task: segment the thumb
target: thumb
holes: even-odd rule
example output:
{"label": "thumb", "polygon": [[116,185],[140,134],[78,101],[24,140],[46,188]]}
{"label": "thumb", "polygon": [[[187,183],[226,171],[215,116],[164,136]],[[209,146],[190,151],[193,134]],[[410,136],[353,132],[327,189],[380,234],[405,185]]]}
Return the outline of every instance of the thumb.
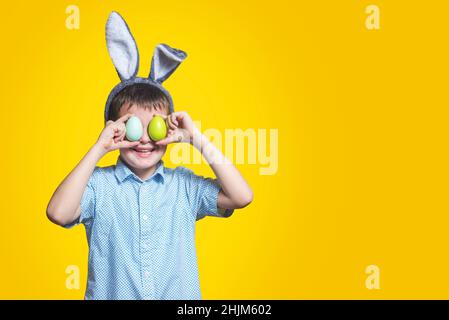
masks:
{"label": "thumb", "polygon": [[184,137],[184,135],[182,131],[178,131],[180,132],[176,132],[168,136],[164,139],[157,142],[156,143],[156,144],[161,145],[165,145],[171,143],[181,142],[185,140]]}
{"label": "thumb", "polygon": [[121,149],[124,148],[131,148],[136,146],[141,142],[139,141],[130,141],[124,140],[117,143],[117,148]]}
{"label": "thumb", "polygon": [[174,142],[173,137],[174,136],[169,136],[165,138],[156,142],[156,145],[160,145],[161,146],[166,145],[170,143]]}

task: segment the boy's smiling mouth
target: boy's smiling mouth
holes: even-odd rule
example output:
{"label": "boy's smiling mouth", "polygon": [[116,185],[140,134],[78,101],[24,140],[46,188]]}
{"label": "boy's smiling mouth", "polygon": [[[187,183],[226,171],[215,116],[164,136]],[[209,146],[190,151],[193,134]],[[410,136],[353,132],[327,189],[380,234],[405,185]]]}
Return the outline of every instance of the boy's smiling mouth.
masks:
{"label": "boy's smiling mouth", "polygon": [[144,147],[142,146],[138,146],[130,149],[133,150],[133,153],[142,158],[146,158],[150,156],[156,148],[157,147],[149,145]]}

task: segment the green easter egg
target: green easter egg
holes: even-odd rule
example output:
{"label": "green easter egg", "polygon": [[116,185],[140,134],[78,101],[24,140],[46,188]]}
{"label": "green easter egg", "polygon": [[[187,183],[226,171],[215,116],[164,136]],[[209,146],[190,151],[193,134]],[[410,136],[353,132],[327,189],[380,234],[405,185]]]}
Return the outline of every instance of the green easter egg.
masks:
{"label": "green easter egg", "polygon": [[126,138],[130,141],[137,141],[142,137],[143,133],[143,128],[142,124],[140,120],[137,116],[131,116],[126,123]]}
{"label": "green easter egg", "polygon": [[167,134],[167,127],[164,119],[160,116],[154,116],[152,120],[150,122],[148,128],[148,133],[150,138],[154,141],[159,141],[165,138]]}

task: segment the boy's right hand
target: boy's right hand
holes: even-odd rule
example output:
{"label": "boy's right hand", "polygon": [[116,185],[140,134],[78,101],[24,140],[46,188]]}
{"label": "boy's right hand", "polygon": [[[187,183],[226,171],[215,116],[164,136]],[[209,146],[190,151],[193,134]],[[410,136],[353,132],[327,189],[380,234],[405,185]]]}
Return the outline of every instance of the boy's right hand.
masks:
{"label": "boy's right hand", "polygon": [[130,141],[124,140],[126,135],[126,128],[125,123],[133,114],[129,113],[114,121],[111,120],[106,123],[105,127],[102,131],[96,143],[105,153],[118,149],[123,148],[131,148],[137,146],[141,141],[136,141],[132,142]]}

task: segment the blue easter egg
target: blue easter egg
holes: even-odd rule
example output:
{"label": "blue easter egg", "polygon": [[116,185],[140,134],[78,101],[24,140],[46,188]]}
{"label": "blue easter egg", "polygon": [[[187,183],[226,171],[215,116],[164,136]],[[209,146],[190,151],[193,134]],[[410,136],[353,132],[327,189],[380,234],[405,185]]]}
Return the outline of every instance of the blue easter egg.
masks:
{"label": "blue easter egg", "polygon": [[142,137],[143,133],[143,128],[142,124],[140,120],[137,116],[131,116],[126,123],[126,138],[130,141],[137,141]]}

